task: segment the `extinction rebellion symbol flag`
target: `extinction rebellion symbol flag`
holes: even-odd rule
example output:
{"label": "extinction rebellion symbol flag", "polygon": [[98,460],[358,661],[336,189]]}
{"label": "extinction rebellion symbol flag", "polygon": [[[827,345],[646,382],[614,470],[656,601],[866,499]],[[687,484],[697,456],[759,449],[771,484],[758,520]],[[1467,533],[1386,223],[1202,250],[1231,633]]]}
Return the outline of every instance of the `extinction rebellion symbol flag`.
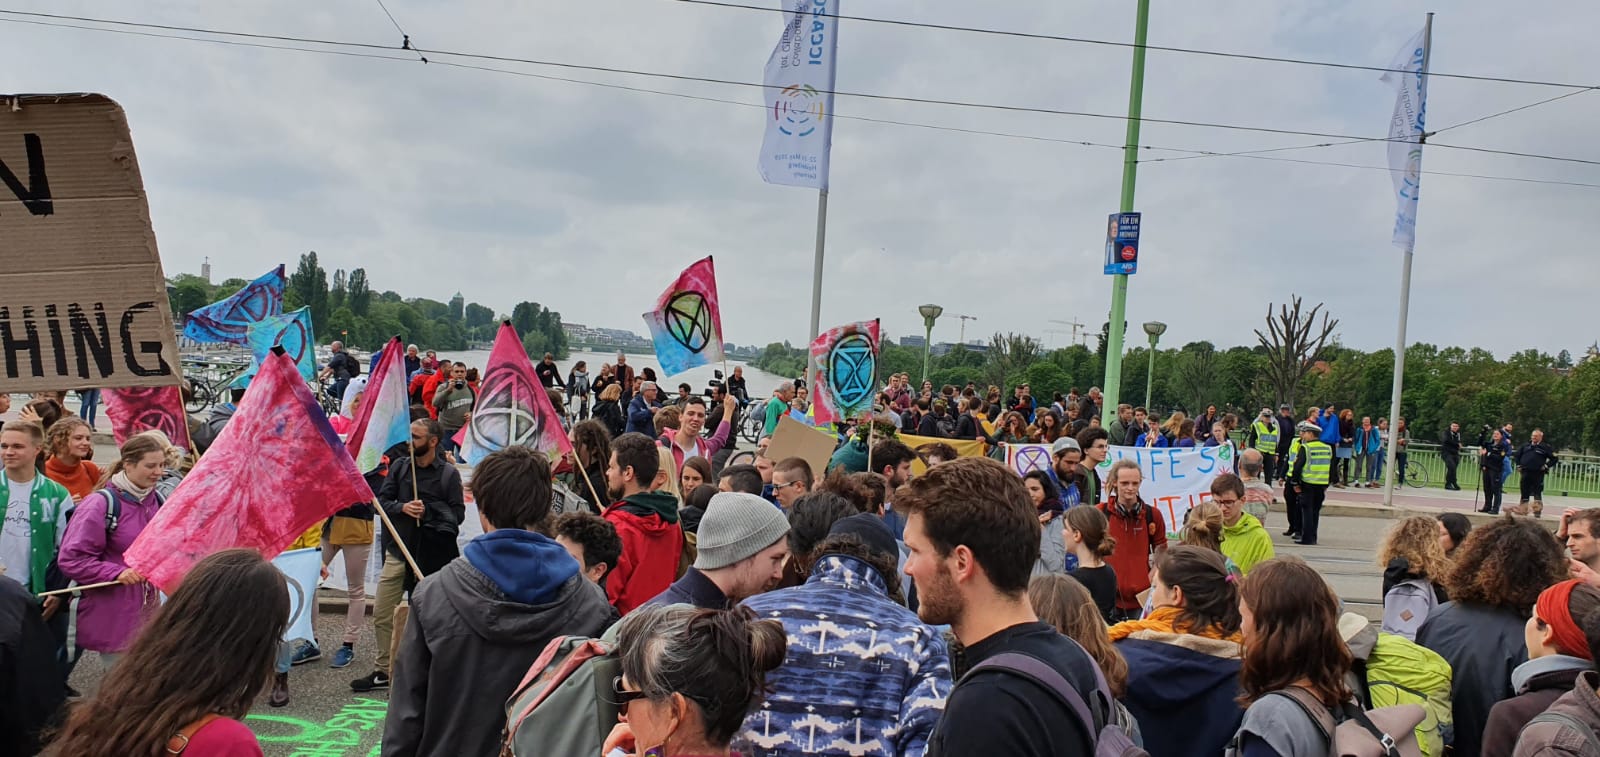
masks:
{"label": "extinction rebellion symbol flag", "polygon": [[694,367],[725,361],[713,258],[708,256],[685,269],[658,299],[655,309],[643,315],[652,335],[656,355],[666,376],[675,375]]}
{"label": "extinction rebellion symbol flag", "polygon": [[879,322],[875,320],[848,324],[831,329],[819,336],[810,346],[810,359],[816,374],[814,416],[818,424],[856,417],[871,410],[876,388],[877,362],[880,346]]}

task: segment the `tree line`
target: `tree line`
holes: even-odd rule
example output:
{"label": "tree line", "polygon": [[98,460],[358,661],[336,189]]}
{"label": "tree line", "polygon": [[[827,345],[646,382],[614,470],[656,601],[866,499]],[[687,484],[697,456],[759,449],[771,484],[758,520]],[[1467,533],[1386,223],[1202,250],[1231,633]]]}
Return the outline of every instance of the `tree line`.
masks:
{"label": "tree line", "polygon": [[[523,340],[524,349],[536,359],[548,351],[561,360],[569,355],[569,346],[561,324],[561,314],[532,301],[519,302],[508,316],[476,302],[466,302],[459,294],[445,302],[423,297],[405,298],[393,290],[374,291],[365,268],[336,269],[330,277],[318,261],[315,250],[301,256],[298,267],[289,275],[285,290],[285,312],[309,306],[316,338],[325,344],[337,339],[354,349],[376,350],[397,334],[403,342],[416,344],[424,349],[465,350],[470,344],[492,342],[501,321],[510,319]],[[235,277],[212,286],[198,276],[182,274],[169,280],[169,298],[174,315],[180,316],[228,296],[250,282]]]}
{"label": "tree line", "polygon": [[[1302,415],[1312,405],[1352,409],[1356,416],[1387,417],[1390,408],[1394,357],[1392,348],[1367,352],[1342,345],[1334,332],[1338,322],[1316,306],[1306,310],[1298,297],[1267,312],[1267,326],[1256,332],[1257,344],[1220,348],[1208,340],[1156,349],[1149,401],[1152,410],[1164,416],[1178,409],[1192,415],[1211,404],[1248,420],[1263,407],[1276,408],[1287,401]],[[1600,358],[1575,362],[1566,349],[1553,356],[1535,349],[1522,350],[1501,361],[1486,349],[1421,343],[1407,346],[1402,414],[1416,439],[1435,441],[1451,422],[1461,423],[1464,440],[1472,444],[1483,426],[1512,422],[1522,438],[1534,428],[1543,428],[1549,441],[1559,448],[1587,453],[1600,450]],[[999,386],[1008,399],[1016,386],[1026,382],[1042,407],[1056,394],[1103,384],[1107,323],[1095,348],[1079,345],[1047,350],[1037,339],[1017,333],[993,334],[983,352],[958,345],[931,360],[929,378],[935,386]],[[1123,402],[1144,405],[1151,353],[1146,344],[1125,351],[1120,391]],[[804,352],[783,342],[768,345],[751,365],[784,376],[801,376],[805,371]],[[879,358],[880,382],[893,373],[907,372],[915,383],[921,377],[923,350],[885,342]]]}

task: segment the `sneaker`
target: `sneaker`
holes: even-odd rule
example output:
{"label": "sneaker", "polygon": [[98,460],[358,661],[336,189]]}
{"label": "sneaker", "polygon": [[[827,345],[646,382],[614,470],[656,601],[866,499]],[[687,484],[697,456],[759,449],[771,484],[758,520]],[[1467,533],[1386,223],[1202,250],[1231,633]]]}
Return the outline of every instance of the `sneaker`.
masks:
{"label": "sneaker", "polygon": [[291,661],[291,665],[299,665],[317,660],[321,658],[321,653],[320,649],[316,643],[311,641],[304,641],[294,650]]}
{"label": "sneaker", "polygon": [[330,667],[337,669],[346,667],[353,661],[354,653],[353,648],[348,646],[341,646],[335,652]]}
{"label": "sneaker", "polygon": [[276,708],[280,708],[289,704],[290,698],[288,684],[288,673],[276,673],[268,701],[269,706]]}
{"label": "sneaker", "polygon": [[391,681],[390,676],[380,671],[375,671],[368,676],[351,682],[351,686],[352,690],[359,693],[371,691],[377,689],[389,689]]}

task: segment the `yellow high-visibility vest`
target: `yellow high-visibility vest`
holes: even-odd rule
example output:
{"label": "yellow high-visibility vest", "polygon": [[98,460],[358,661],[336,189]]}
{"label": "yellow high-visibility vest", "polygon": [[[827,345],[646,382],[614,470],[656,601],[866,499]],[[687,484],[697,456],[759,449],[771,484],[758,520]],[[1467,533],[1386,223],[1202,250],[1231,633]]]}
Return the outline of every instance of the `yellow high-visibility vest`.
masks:
{"label": "yellow high-visibility vest", "polygon": [[1333,457],[1333,449],[1326,443],[1319,441],[1314,441],[1304,445],[1307,457],[1301,476],[1302,483],[1316,485],[1325,485],[1329,483]]}
{"label": "yellow high-visibility vest", "polygon": [[1277,422],[1266,423],[1258,420],[1253,425],[1257,437],[1254,448],[1265,454],[1275,454],[1279,438]]}

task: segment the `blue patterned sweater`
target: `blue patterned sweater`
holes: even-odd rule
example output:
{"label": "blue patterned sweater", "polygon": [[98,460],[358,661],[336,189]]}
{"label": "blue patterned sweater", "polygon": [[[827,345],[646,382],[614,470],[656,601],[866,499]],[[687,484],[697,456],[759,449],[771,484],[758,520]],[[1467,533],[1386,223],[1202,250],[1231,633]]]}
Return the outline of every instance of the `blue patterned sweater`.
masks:
{"label": "blue patterned sweater", "polygon": [[781,621],[789,638],[785,663],[766,677],[771,693],[760,708],[750,715],[735,742],[747,757],[786,757],[792,755],[887,755],[921,757],[952,685],[947,649],[940,634],[907,609],[889,600],[883,577],[864,562],[841,554],[821,557],[804,585],[753,596],[744,602],[761,617]]}

